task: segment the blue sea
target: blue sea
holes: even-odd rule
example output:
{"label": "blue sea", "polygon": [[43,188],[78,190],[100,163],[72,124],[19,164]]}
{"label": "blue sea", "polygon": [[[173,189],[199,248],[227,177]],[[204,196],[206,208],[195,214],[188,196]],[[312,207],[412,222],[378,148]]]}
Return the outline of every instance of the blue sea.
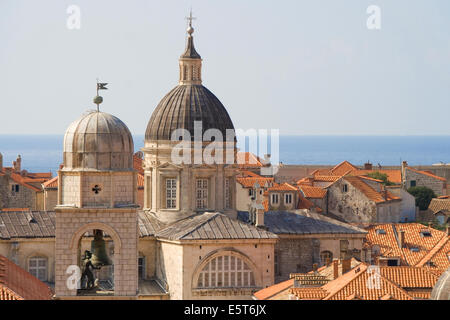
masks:
{"label": "blue sea", "polygon": [[[402,160],[407,160],[410,165],[429,165],[437,163],[450,163],[450,136],[280,136],[280,161],[287,164],[334,165],[346,159],[357,166],[369,161],[375,165],[379,164],[383,166],[400,165]],[[62,161],[62,149],[63,135],[0,135],[0,153],[2,153],[4,166],[10,166],[12,161],[20,154],[22,158],[22,168],[32,172],[55,172]],[[136,152],[144,145],[144,135],[135,135],[134,139]]]}

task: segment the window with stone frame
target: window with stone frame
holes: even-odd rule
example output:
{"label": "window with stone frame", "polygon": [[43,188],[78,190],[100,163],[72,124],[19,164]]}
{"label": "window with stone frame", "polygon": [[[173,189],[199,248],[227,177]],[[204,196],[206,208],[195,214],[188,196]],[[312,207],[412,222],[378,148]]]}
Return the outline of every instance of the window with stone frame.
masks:
{"label": "window with stone frame", "polygon": [[202,179],[196,179],[196,208],[199,209],[203,209],[208,208],[208,179],[200,178]]}
{"label": "window with stone frame", "polygon": [[177,180],[174,178],[166,178],[165,181],[165,186],[166,208],[169,209],[175,209],[177,206]]}
{"label": "window with stone frame", "polygon": [[47,258],[45,257],[33,257],[29,259],[28,272],[37,278],[42,281],[46,281],[48,280],[47,273]]}
{"label": "window with stone frame", "polygon": [[277,193],[272,193],[271,196],[271,203],[274,204],[278,204],[279,202],[279,194]]}
{"label": "window with stone frame", "polygon": [[232,199],[230,182],[231,178],[225,178],[225,209],[230,209],[232,208],[231,199]]}
{"label": "window with stone frame", "polygon": [[286,193],[285,196],[285,204],[292,204],[292,194],[290,193]]}
{"label": "window with stone frame", "polygon": [[197,284],[197,288],[213,288],[236,287],[255,287],[254,273],[250,268],[247,263],[238,257],[233,255],[223,255],[214,258],[205,266],[199,274]]}

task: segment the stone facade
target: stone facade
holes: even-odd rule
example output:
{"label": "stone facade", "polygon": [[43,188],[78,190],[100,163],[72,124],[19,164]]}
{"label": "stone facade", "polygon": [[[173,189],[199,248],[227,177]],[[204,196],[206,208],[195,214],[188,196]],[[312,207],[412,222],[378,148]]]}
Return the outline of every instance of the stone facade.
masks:
{"label": "stone facade", "polygon": [[422,186],[427,187],[433,190],[437,196],[446,195],[447,189],[446,181],[437,179],[434,177],[406,168],[405,173],[405,185],[407,189],[413,186]]}
{"label": "stone facade", "polygon": [[56,254],[55,277],[55,293],[58,298],[62,298],[77,295],[77,290],[68,288],[66,284],[67,277],[66,270],[71,265],[79,265],[80,253],[79,247],[82,236],[87,232],[96,229],[101,230],[110,235],[114,243],[114,295],[119,296],[136,296],[138,287],[137,270],[138,235],[137,228],[137,213],[135,209],[78,209],[56,208],[56,245],[55,250]]}

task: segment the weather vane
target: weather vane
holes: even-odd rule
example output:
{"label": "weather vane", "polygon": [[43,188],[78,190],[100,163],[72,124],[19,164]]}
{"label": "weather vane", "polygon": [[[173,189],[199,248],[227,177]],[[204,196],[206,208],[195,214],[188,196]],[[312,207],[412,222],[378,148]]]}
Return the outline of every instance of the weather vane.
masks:
{"label": "weather vane", "polygon": [[96,93],[97,93],[93,100],[93,101],[97,106],[97,112],[99,112],[99,103],[100,105],[103,101],[103,100],[102,96],[99,96],[99,90],[107,90],[106,85],[108,85],[108,83],[100,83],[97,77],[97,89]]}

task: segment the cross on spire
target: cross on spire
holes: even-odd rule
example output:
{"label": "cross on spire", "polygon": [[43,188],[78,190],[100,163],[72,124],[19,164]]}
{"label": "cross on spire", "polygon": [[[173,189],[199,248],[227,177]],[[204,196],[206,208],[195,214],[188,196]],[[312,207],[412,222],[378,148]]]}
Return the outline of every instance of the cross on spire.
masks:
{"label": "cross on spire", "polygon": [[192,8],[191,8],[189,17],[185,17],[187,18],[185,19],[189,21],[189,26],[192,27],[192,20],[196,20],[196,17],[193,17],[192,14]]}

